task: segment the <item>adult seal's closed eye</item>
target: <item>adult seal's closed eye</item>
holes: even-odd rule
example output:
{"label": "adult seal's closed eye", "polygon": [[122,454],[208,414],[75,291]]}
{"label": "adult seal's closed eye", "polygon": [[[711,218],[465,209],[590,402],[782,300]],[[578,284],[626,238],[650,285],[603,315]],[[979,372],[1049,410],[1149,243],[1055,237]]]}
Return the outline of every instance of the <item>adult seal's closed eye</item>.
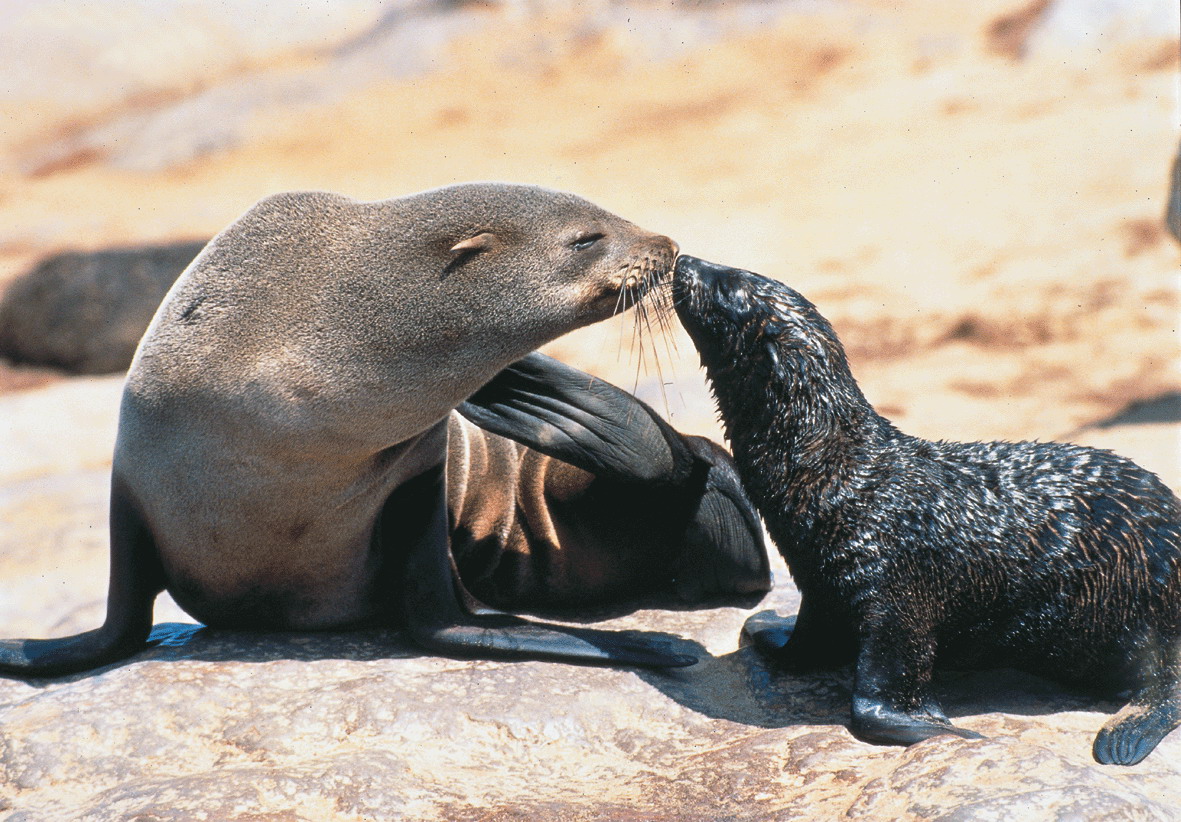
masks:
{"label": "adult seal's closed eye", "polygon": [[[754,517],[719,455],[700,456],[686,440],[645,415],[638,427],[620,430],[619,419],[636,413],[636,402],[531,350],[553,338],[611,315],[625,290],[631,303],[671,268],[675,245],[575,196],[534,187],[488,183],[453,186],[393,200],[363,203],[329,193],[288,193],[264,199],[211,241],[173,286],[144,336],[125,383],[112,476],[110,587],[107,620],[98,630],[59,640],[0,641],[0,672],[47,675],[91,668],[141,649],[150,628],[153,597],[165,587],[192,616],[216,628],[330,629],[372,624],[403,625],[421,646],[441,653],[536,656],[659,665],[688,665],[694,658],[611,632],[551,625],[483,612],[455,577],[452,534],[473,532],[481,509],[464,491],[448,498],[448,450],[460,405],[494,436],[511,437],[589,473],[645,491],[672,484],[686,495],[681,526],[730,577],[702,596],[767,586],[752,537],[729,553],[712,554],[716,526]],[[481,484],[494,499],[529,495],[512,478],[492,473]],[[547,505],[545,482],[534,493]],[[585,377],[586,392],[570,387]]]}
{"label": "adult seal's closed eye", "polygon": [[1133,764],[1144,758],[1181,720],[1181,501],[1152,474],[1109,452],[1056,443],[933,443],[905,435],[874,411],[854,381],[841,345],[828,322],[797,291],[758,275],[682,255],[676,265],[672,288],[677,312],[701,354],[744,485],[761,513],[803,596],[793,629],[764,617],[747,623],[747,632],[791,669],[804,670],[855,662],[852,729],[867,741],[907,744],[942,733],[978,736],[952,726],[929,690],[934,665],[964,668],[1013,667],[1112,692],[1132,690],[1131,702],[1099,731],[1092,753],[1102,763]]}

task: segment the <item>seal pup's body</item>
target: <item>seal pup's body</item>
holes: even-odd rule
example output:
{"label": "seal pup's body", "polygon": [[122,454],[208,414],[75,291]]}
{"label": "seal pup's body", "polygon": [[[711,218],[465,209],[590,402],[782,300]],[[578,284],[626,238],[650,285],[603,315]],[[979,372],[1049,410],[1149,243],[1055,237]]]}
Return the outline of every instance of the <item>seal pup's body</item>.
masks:
{"label": "seal pup's body", "polygon": [[[328,193],[290,193],[264,199],[213,240],[171,288],[141,343],[126,380],[113,465],[111,512],[112,566],[107,621],[97,630],[61,640],[0,641],[0,671],[44,676],[95,667],[140,649],[150,629],[152,600],[165,587],[186,611],[209,626],[305,630],[384,624],[405,626],[419,645],[439,653],[532,656],[661,665],[686,665],[694,659],[610,632],[541,624],[480,610],[455,578],[447,487],[448,438],[454,409],[482,388],[490,394],[484,427],[590,471],[623,473],[639,486],[691,473],[677,463],[684,450],[656,423],[620,432],[617,418],[635,410],[617,396],[568,391],[571,378],[557,363],[528,352],[565,332],[610,316],[624,291],[637,300],[648,282],[668,272],[676,246],[574,196],[528,186],[466,184],[387,201],[359,202]],[[632,448],[624,460],[604,446],[613,437]],[[475,398],[465,406],[473,416],[482,410]],[[512,495],[511,481],[492,492]]]}
{"label": "seal pup's body", "polygon": [[762,617],[747,625],[759,645],[774,649],[786,666],[799,670],[855,663],[852,730],[868,741],[907,744],[941,733],[978,736],[951,725],[929,691],[933,666],[1018,668],[1109,691],[1133,688],[1132,704],[1108,723],[1096,740],[1093,753],[1103,763],[1133,764],[1143,758],[1181,719],[1181,503],[1154,475],[1107,451],[1053,443],[934,443],[905,435],[874,411],[855,383],[836,334],[810,303],[785,284],[683,255],[677,263],[673,287],[678,314],[701,353],[744,484],[762,515],[803,596],[793,630]]}

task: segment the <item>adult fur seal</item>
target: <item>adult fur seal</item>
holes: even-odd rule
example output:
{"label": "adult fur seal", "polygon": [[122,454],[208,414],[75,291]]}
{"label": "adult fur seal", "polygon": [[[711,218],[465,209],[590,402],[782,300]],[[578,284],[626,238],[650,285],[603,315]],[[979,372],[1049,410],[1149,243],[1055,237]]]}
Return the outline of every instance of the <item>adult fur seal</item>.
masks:
{"label": "adult fur seal", "polygon": [[[112,475],[110,587],[106,622],[98,630],[59,640],[7,640],[0,644],[0,672],[47,676],[93,667],[135,653],[149,633],[154,596],[165,587],[185,610],[209,626],[311,630],[378,624],[403,625],[422,647],[445,654],[526,656],[677,666],[694,659],[627,635],[533,622],[481,610],[455,578],[452,534],[478,520],[476,505],[449,520],[447,455],[459,404],[495,435],[519,438],[538,451],[642,492],[671,483],[697,495],[682,523],[687,530],[742,501],[714,466],[649,416],[632,429],[619,421],[638,409],[588,378],[588,391],[571,390],[579,375],[529,351],[565,332],[610,316],[621,296],[636,299],[671,267],[675,245],[575,196],[528,186],[465,184],[386,201],[360,202],[328,193],[288,193],[264,199],[213,240],[172,287],[139,346],[123,395]],[[503,476],[498,495],[529,494]],[[740,556],[757,576],[759,561]]]}
{"label": "adult fur seal", "polygon": [[837,337],[813,305],[785,284],[683,255],[677,262],[672,286],[678,314],[700,352],[745,486],[762,514],[803,596],[790,639],[782,623],[763,621],[750,625],[756,640],[796,670],[855,662],[852,730],[871,742],[907,744],[941,733],[978,736],[952,726],[930,692],[933,665],[954,667],[1013,667],[1111,691],[1134,688],[1131,704],[1106,724],[1094,743],[1094,757],[1104,763],[1135,764],[1181,721],[1181,502],[1154,475],[1109,452],[1058,443],[933,443],[905,435],[875,412],[856,385]]}
{"label": "adult fur seal", "polygon": [[172,283],[204,247],[206,241],[187,241],[165,244],[63,252],[49,256],[11,283],[0,300],[0,354],[14,362],[60,368],[73,373],[98,374],[126,369],[147,326]]}

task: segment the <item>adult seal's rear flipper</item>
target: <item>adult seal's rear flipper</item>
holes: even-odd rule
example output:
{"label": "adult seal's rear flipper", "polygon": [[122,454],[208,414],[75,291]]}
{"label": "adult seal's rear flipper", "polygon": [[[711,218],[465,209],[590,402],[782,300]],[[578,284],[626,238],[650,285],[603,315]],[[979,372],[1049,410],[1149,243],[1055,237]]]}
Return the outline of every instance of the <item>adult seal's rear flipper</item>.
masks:
{"label": "adult seal's rear flipper", "polygon": [[729,453],[715,442],[702,437],[689,436],[682,439],[705,469],[704,481],[683,541],[684,547],[677,561],[674,589],[682,602],[693,603],[714,599],[721,596],[736,596],[735,605],[746,606],[755,604],[750,599],[759,597],[771,590],[771,571],[759,516],[746,494]]}
{"label": "adult seal's rear flipper", "polygon": [[[607,663],[653,667],[683,667],[696,663],[696,657],[659,647],[654,642],[614,632],[537,622],[494,612],[473,613],[473,604],[456,578],[449,551],[442,548],[450,543],[445,467],[439,464],[400,486],[387,504],[379,537],[391,557],[399,545],[406,546],[404,573],[405,589],[400,597],[401,620],[416,643],[429,650],[441,654],[460,656],[524,658]],[[416,529],[407,525],[412,522],[420,524]]]}
{"label": "adult seal's rear flipper", "polygon": [[[673,589],[681,603],[695,604],[722,599],[740,604],[771,589],[771,576],[759,517],[745,494],[728,451],[704,437],[682,436],[645,403],[615,386],[535,351],[503,370],[459,408],[460,413],[486,431],[513,440],[543,454],[593,474],[597,482],[614,483],[629,495],[645,495],[652,502],[643,519],[656,518],[667,525],[669,542],[676,546],[671,568]],[[614,517],[617,523],[625,515],[621,508]]]}
{"label": "adult seal's rear flipper", "polygon": [[573,465],[600,477],[640,483],[684,481],[692,469],[695,457],[681,436],[647,406],[619,388],[536,351],[506,367],[458,408],[461,414],[485,430],[516,441],[553,458]]}

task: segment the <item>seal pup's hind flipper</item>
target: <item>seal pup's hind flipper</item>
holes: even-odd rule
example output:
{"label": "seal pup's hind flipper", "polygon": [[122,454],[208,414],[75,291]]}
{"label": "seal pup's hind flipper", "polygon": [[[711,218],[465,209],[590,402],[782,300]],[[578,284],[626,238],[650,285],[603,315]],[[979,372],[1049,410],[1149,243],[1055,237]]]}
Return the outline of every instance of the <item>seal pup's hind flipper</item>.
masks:
{"label": "seal pup's hind flipper", "polygon": [[406,550],[401,578],[405,580],[405,589],[399,599],[401,621],[417,644],[435,653],[458,656],[499,657],[610,663],[651,667],[683,667],[697,663],[697,657],[661,648],[653,642],[621,633],[533,621],[495,612],[474,612],[455,574],[451,557],[445,467],[439,464],[400,486],[387,504],[378,536],[390,557],[402,547]]}
{"label": "seal pup's hind flipper", "polygon": [[145,647],[152,625],[153,605],[156,595],[163,590],[163,575],[151,536],[125,487],[116,474],[112,479],[110,514],[111,561],[107,613],[103,627],[76,635],[54,639],[0,639],[0,675],[55,677],[92,669],[129,657]]}

